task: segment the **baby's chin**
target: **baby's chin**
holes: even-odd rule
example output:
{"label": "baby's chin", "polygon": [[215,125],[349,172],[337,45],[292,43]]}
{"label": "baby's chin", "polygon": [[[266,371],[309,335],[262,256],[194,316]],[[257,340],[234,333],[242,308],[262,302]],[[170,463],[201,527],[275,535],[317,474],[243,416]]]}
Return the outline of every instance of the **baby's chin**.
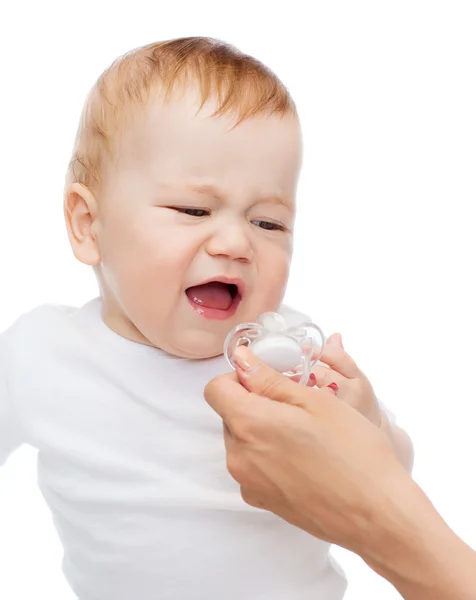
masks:
{"label": "baby's chin", "polygon": [[196,331],[183,331],[175,338],[161,340],[157,340],[156,346],[167,353],[180,358],[195,360],[200,360],[214,358],[223,354],[223,345],[226,337],[215,332],[194,330]]}

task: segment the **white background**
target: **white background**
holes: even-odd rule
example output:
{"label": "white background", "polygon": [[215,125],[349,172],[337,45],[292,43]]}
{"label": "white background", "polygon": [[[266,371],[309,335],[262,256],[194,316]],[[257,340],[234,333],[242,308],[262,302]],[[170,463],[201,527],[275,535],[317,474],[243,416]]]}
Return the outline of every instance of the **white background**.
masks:
{"label": "white background", "polygon": [[[452,527],[476,548],[475,435],[475,287],[474,283],[476,162],[476,18],[474,1],[383,1],[201,2],[18,2],[3,7],[0,17],[0,54],[1,284],[0,331],[23,312],[43,302],[80,304],[97,294],[94,277],[72,259],[61,217],[63,180],[83,99],[98,74],[119,54],[152,41],[188,35],[208,35],[225,39],[270,65],[288,85],[298,105],[304,128],[306,153],[301,188],[294,268],[287,301],[310,314],[327,332],[342,331],[345,346],[367,372],[379,396],[393,409],[414,440],[416,455],[414,475]],[[0,597],[10,600],[73,598],[60,572],[61,549],[48,512],[35,486],[35,455],[29,448],[18,451],[0,473]],[[335,550],[351,579],[347,600],[399,598],[398,594],[351,554]]]}

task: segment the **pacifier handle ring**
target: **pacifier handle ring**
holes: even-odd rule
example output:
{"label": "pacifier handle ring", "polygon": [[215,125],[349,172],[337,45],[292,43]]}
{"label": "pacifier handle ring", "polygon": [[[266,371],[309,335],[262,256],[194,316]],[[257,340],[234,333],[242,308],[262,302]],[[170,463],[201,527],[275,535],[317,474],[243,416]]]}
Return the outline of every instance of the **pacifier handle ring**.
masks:
{"label": "pacifier handle ring", "polygon": [[262,326],[257,323],[247,322],[249,323],[243,323],[236,326],[231,330],[225,339],[224,346],[225,350],[224,354],[227,361],[230,367],[234,370],[236,369],[234,362],[232,358],[232,353],[229,353],[228,351],[231,340],[241,331],[248,330],[261,330]]}
{"label": "pacifier handle ring", "polygon": [[310,360],[306,357],[303,362],[304,362],[301,377],[299,381],[299,383],[306,386],[309,380],[311,372],[311,365]]}
{"label": "pacifier handle ring", "polygon": [[310,359],[310,367],[314,366],[318,362],[322,356],[325,344],[326,344],[327,340],[325,335],[320,327],[314,323],[310,322],[306,322],[299,325],[299,328],[308,328],[316,330],[319,334],[321,338],[322,342],[321,351],[319,355],[316,359]]}

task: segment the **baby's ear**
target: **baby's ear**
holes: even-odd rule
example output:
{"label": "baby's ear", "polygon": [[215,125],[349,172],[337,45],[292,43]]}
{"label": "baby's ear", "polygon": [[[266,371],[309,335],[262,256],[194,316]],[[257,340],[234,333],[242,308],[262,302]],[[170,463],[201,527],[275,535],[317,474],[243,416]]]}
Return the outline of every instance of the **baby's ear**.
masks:
{"label": "baby's ear", "polygon": [[97,202],[94,196],[90,190],[81,184],[76,182],[68,186],[65,191],[64,202],[64,213],[68,235],[73,252],[76,258],[81,262],[90,266],[97,266],[100,262],[100,254],[95,233],[95,222],[97,218]]}

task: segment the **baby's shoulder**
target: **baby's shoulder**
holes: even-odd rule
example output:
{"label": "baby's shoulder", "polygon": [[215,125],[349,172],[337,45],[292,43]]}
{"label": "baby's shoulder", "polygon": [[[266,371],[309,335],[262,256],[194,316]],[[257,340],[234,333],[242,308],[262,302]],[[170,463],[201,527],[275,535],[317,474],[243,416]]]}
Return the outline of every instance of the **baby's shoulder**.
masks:
{"label": "baby's shoulder", "polygon": [[68,329],[68,322],[78,309],[74,307],[54,304],[43,304],[19,316],[0,336],[0,351],[3,363],[9,363],[28,362],[28,358],[38,357],[44,354],[49,346],[54,345],[54,339],[63,336]]}
{"label": "baby's shoulder", "polygon": [[22,340],[25,338],[32,339],[37,335],[41,335],[46,330],[50,330],[52,325],[66,319],[78,309],[73,307],[53,304],[44,304],[36,307],[18,317],[9,328],[1,334],[1,338],[7,343],[12,343],[16,340]]}

